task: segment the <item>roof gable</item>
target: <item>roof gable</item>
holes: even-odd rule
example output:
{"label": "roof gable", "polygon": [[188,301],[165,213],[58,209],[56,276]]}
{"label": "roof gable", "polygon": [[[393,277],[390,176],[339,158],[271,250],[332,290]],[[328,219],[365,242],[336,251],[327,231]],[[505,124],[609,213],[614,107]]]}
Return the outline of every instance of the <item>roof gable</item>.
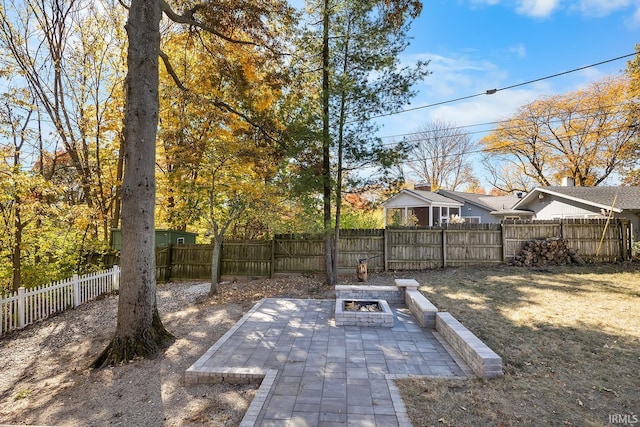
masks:
{"label": "roof gable", "polygon": [[618,212],[625,210],[640,210],[640,187],[577,187],[552,186],[548,187],[539,187],[535,189],[514,206],[514,208],[523,207],[539,197],[542,194],[547,194],[568,200],[593,206],[602,209],[610,209],[613,205],[613,211]]}
{"label": "roof gable", "polygon": [[430,205],[445,206],[461,207],[463,203],[436,193],[427,191],[404,189],[381,204],[386,207],[406,206],[407,207],[414,207]]}
{"label": "roof gable", "polygon": [[503,210],[512,208],[520,199],[517,195],[495,196],[463,192],[444,190],[438,190],[438,193],[464,203],[464,202],[469,203],[487,211]]}

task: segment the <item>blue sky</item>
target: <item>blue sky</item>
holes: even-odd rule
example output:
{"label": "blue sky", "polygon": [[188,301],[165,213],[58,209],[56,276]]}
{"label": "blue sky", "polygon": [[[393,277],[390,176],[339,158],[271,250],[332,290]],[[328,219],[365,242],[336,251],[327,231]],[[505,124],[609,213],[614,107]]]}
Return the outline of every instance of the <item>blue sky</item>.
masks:
{"label": "blue sky", "polygon": [[[640,0],[424,0],[422,15],[413,23],[411,33],[413,39],[402,60],[408,64],[419,59],[432,61],[429,67],[433,74],[417,85],[419,93],[409,108],[445,101],[532,80],[599,62],[634,52],[634,43],[640,43]],[[609,74],[619,74],[626,66],[626,59],[489,95],[435,107],[422,109],[379,119],[384,126],[378,135],[385,136],[414,132],[420,124],[439,119],[461,126],[490,122],[508,117],[519,106],[540,97],[575,90]],[[468,129],[475,132],[490,129],[490,125]],[[475,140],[482,134],[475,134]]]}

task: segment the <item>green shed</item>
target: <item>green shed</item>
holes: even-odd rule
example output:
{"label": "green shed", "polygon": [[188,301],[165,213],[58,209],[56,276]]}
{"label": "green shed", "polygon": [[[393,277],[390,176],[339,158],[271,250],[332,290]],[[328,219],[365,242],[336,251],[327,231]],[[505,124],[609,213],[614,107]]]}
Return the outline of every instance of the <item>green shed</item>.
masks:
{"label": "green shed", "polygon": [[[176,230],[156,229],[155,234],[156,248],[166,247],[170,245],[195,244],[197,235],[196,233]],[[112,239],[112,249],[119,251],[121,250],[122,240],[121,229],[111,229]]]}

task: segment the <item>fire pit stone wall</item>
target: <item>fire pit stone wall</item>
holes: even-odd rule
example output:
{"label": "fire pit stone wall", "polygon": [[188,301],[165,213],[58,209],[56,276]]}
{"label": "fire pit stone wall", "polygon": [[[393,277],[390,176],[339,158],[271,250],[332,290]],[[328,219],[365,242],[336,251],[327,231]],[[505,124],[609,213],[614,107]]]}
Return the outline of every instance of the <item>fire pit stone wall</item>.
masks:
{"label": "fire pit stone wall", "polygon": [[[361,299],[348,299],[336,298],[335,319],[336,326],[368,326],[393,327],[394,321],[394,315],[387,301],[383,300]],[[378,304],[380,311],[350,311],[345,309],[345,302],[372,302]]]}
{"label": "fire pit stone wall", "polygon": [[386,301],[390,304],[405,304],[405,293],[404,288],[393,286],[352,285],[335,285],[336,294],[336,298],[359,300],[360,299],[381,299]]}

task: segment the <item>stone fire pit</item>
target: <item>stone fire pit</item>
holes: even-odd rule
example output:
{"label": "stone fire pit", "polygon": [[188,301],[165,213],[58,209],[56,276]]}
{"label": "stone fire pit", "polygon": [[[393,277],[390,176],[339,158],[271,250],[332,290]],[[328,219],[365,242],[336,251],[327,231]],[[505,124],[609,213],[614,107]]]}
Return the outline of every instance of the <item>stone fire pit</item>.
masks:
{"label": "stone fire pit", "polygon": [[335,321],[337,326],[375,326],[392,327],[394,323],[394,315],[386,300],[345,299],[336,299]]}

